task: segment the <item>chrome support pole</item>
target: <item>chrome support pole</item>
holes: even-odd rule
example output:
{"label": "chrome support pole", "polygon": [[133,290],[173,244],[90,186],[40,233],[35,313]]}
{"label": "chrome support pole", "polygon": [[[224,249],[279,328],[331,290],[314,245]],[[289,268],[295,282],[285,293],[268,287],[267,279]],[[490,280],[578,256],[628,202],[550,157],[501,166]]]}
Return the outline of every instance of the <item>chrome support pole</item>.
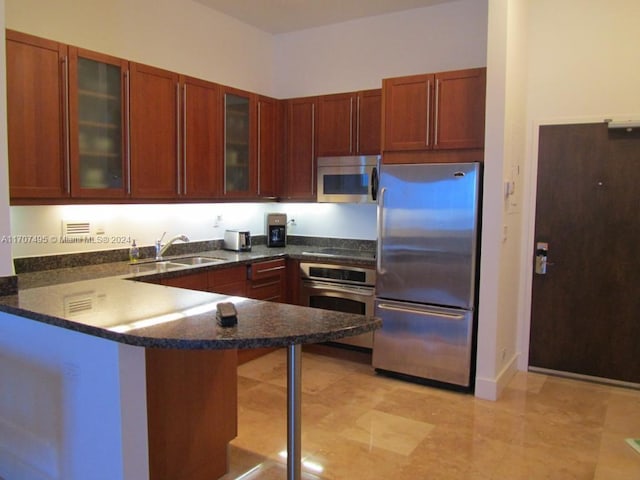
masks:
{"label": "chrome support pole", "polygon": [[287,480],[301,480],[301,344],[293,344],[288,346],[287,363]]}

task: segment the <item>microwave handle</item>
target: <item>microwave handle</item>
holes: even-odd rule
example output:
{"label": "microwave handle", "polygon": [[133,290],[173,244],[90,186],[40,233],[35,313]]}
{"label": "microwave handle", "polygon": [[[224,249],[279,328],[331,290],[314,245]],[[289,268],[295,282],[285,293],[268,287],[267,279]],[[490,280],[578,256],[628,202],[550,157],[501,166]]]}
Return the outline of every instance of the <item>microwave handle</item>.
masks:
{"label": "microwave handle", "polygon": [[371,176],[371,196],[373,201],[377,201],[379,182],[378,171],[377,167],[373,167],[372,169]]}

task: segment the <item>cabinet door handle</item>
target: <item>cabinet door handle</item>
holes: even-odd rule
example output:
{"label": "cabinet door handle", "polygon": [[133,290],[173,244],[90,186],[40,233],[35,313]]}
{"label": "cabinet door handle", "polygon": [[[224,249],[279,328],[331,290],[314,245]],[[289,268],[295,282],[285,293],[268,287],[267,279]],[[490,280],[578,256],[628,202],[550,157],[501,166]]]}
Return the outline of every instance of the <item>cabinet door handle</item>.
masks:
{"label": "cabinet door handle", "polygon": [[315,171],[316,169],[314,165],[315,147],[315,104],[312,104],[311,135],[311,164],[312,168],[311,175],[311,193],[313,193],[315,184]]}
{"label": "cabinet door handle", "polygon": [[176,165],[177,169],[176,182],[177,194],[180,195],[181,194],[180,173],[181,175],[180,154],[181,149],[180,140],[180,124],[181,120],[180,115],[180,86],[179,81],[176,85]]}
{"label": "cabinet door handle", "polygon": [[127,178],[126,185],[126,194],[131,195],[131,144],[130,121],[130,81],[129,70],[124,70],[125,88],[125,115],[126,129],[125,133],[126,143],[126,154],[125,165]]}
{"label": "cabinet door handle", "polygon": [[256,274],[260,274],[268,272],[281,270],[285,269],[285,266],[277,266],[275,267],[268,268],[262,269],[260,269],[256,271]]}
{"label": "cabinet door handle", "polygon": [[360,96],[357,97],[356,112],[356,153],[360,153],[360,106],[361,108],[360,101]]}
{"label": "cabinet door handle", "polygon": [[273,281],[261,283],[252,283],[250,288],[253,289],[257,289],[262,288],[279,285],[281,283],[280,280],[276,280],[278,281]]}
{"label": "cabinet door handle", "polygon": [[182,150],[183,152],[182,159],[183,173],[182,171],[183,189],[183,194],[187,196],[187,86],[186,82],[183,86],[183,98],[182,107],[183,119],[182,123],[183,129],[182,146],[183,146]]}
{"label": "cabinet door handle", "polygon": [[439,104],[439,100],[440,80],[436,78],[435,85],[435,95],[434,101],[435,105],[434,118],[434,147],[438,145],[438,126]]}
{"label": "cabinet door handle", "polygon": [[70,194],[71,192],[71,176],[70,153],[70,125],[69,102],[69,73],[68,56],[65,55],[62,59],[63,87],[63,98],[64,120],[64,159],[66,172],[65,173],[65,193]]}
{"label": "cabinet door handle", "polygon": [[431,117],[430,113],[431,107],[431,80],[427,80],[427,101],[426,124],[426,140],[425,145],[428,147],[430,144],[430,117]]}
{"label": "cabinet door handle", "polygon": [[350,108],[349,137],[349,152],[353,154],[353,97],[351,97],[350,100]]}
{"label": "cabinet door handle", "polygon": [[257,159],[257,192],[259,197],[261,194],[261,146],[261,129],[262,125],[261,112],[261,102],[262,101],[258,100],[257,105]]}

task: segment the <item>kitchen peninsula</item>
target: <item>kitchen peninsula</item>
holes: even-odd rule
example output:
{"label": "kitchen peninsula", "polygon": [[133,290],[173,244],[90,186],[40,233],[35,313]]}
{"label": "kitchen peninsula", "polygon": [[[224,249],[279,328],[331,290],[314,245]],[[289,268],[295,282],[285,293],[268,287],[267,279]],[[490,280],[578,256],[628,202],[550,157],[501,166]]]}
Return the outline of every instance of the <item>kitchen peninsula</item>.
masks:
{"label": "kitchen peninsula", "polygon": [[[226,472],[226,447],[237,431],[236,376],[236,349],[264,347],[287,347],[289,352],[288,407],[289,478],[300,478],[300,345],[337,339],[370,331],[381,326],[376,318],[131,281],[132,275],[126,274],[22,289],[15,295],[0,297],[0,350],[2,379],[10,381],[11,399],[0,402],[0,437],[12,440],[11,445],[0,445],[0,455],[9,449],[13,462],[38,474],[32,478],[100,479],[217,478]],[[238,325],[229,329],[217,326],[215,316],[217,303],[233,301],[238,313]]]}

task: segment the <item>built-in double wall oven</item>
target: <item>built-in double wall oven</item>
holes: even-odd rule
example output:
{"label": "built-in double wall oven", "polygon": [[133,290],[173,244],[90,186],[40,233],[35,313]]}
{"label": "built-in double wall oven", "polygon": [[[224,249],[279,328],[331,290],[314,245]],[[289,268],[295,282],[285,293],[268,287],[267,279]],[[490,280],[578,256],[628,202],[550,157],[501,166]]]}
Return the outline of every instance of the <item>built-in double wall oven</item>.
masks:
{"label": "built-in double wall oven", "polygon": [[[375,269],[333,264],[305,263],[301,261],[300,266],[301,285],[300,292],[300,301],[301,305],[336,311],[366,315],[374,315],[374,301]],[[338,340],[335,343],[370,349],[373,347],[373,331],[368,333]]]}

